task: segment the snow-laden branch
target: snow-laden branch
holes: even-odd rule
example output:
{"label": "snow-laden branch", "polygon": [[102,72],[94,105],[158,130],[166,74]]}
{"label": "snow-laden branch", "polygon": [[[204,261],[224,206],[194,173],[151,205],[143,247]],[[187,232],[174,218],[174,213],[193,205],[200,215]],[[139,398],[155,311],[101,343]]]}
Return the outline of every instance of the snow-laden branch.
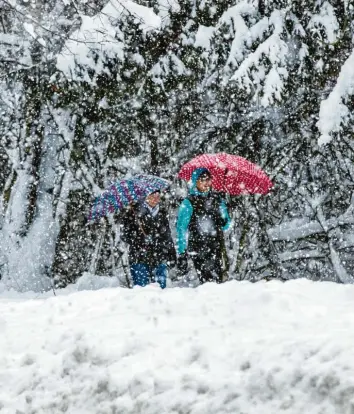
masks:
{"label": "snow-laden branch", "polygon": [[[258,90],[255,91],[257,95],[262,93],[261,106],[267,106],[273,103],[275,99],[280,100],[284,84],[283,80],[287,78],[288,74],[286,67],[286,60],[288,49],[287,45],[281,36],[284,28],[284,13],[276,9],[271,15],[269,19],[267,18],[262,19],[259,23],[251,27],[249,31],[249,41],[263,38],[265,32],[269,29],[274,28],[272,34],[256,48],[256,50],[248,55],[242,62],[231,78],[230,80],[236,82],[249,93],[259,86]],[[265,60],[269,60],[271,67],[266,63]]]}
{"label": "snow-laden branch", "polygon": [[149,73],[154,83],[159,84],[163,89],[163,83],[162,79],[174,74],[179,76],[184,75],[190,75],[190,70],[188,70],[180,58],[173,53],[162,57],[153,67]]}
{"label": "snow-laden branch", "polygon": [[336,41],[337,39],[339,28],[339,24],[333,6],[326,2],[321,6],[320,14],[314,14],[309,23],[307,29],[313,33],[316,33],[321,39],[321,33],[322,29],[324,29],[328,42],[332,43]]}
{"label": "snow-laden branch", "polygon": [[348,274],[348,273],[343,265],[338,253],[334,247],[332,243],[329,244],[331,261],[334,269],[339,279],[342,283],[349,284],[353,284],[354,282],[354,278]]}
{"label": "snow-laden branch", "polygon": [[269,237],[274,241],[282,240],[289,241],[293,241],[311,236],[316,234],[320,234],[335,228],[339,226],[354,224],[354,214],[346,214],[339,217],[333,217],[327,220],[326,221],[326,226],[325,230],[318,220],[298,219],[275,226],[269,229],[268,232]]}
{"label": "snow-laden branch", "polygon": [[332,134],[341,131],[342,125],[346,125],[351,115],[346,103],[349,98],[354,95],[354,49],[351,54],[343,65],[335,86],[329,95],[328,98],[322,101],[320,109],[319,118],[317,125],[321,135],[318,141],[319,145],[324,145],[328,143],[333,139]]}
{"label": "snow-laden branch", "polygon": [[[244,58],[244,56],[247,43],[254,40],[253,37],[254,32],[248,27],[243,16],[254,16],[257,12],[256,8],[248,3],[244,2],[234,6],[227,10],[221,18],[218,27],[226,23],[230,25],[231,23],[235,28],[235,35],[231,45],[230,53],[226,63],[226,67],[230,65],[237,68]],[[257,36],[261,33],[263,34],[268,28],[268,19],[261,19],[263,20],[255,25],[261,28]],[[264,27],[261,29],[262,23]]]}
{"label": "snow-laden branch", "polygon": [[[86,16],[81,16],[82,22],[80,29],[73,33],[70,39],[66,43],[62,53],[58,56],[57,63],[57,68],[70,77],[75,76],[75,73],[78,69],[78,65],[94,70],[97,75],[105,71],[105,63],[112,59],[124,60],[125,41],[123,32],[119,28],[119,22],[128,15],[134,17],[137,23],[140,23],[140,29],[145,32],[158,29],[161,24],[161,19],[150,8],[140,5],[128,0],[110,0],[100,13],[92,17]],[[89,77],[85,80],[89,81]]]}
{"label": "snow-laden branch", "polygon": [[30,42],[25,38],[19,35],[11,34],[0,33],[0,58],[8,61],[13,60],[12,64],[15,68],[15,64],[24,67],[28,67],[32,65],[32,61],[29,50],[30,46]]}

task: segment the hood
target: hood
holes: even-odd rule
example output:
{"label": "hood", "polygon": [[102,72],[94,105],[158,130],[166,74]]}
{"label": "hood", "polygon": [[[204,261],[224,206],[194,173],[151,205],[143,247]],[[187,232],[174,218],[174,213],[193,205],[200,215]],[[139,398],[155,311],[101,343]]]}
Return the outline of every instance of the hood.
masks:
{"label": "hood", "polygon": [[206,168],[198,168],[194,170],[191,177],[190,184],[189,194],[194,195],[206,195],[210,193],[208,192],[203,193],[198,191],[196,186],[197,182],[198,179],[203,172],[208,172],[210,171]]}

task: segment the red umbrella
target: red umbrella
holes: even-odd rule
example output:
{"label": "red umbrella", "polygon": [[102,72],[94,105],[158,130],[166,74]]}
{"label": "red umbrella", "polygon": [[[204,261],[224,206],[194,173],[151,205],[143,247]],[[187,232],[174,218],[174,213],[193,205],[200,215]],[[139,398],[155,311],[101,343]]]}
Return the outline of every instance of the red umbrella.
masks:
{"label": "red umbrella", "polygon": [[196,157],[182,166],[178,176],[183,179],[189,181],[194,170],[198,168],[207,168],[212,175],[212,188],[217,191],[225,192],[231,195],[250,194],[267,194],[274,185],[266,174],[261,168],[242,157],[223,153],[216,154],[203,154]]}

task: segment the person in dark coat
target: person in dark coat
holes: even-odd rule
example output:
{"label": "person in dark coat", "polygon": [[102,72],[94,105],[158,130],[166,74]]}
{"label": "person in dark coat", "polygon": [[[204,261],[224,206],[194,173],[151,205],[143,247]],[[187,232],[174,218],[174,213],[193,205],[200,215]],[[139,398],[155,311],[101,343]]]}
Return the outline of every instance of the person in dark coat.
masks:
{"label": "person in dark coat", "polygon": [[192,260],[201,283],[213,281],[221,284],[224,280],[225,267],[223,263],[223,259],[226,255],[224,238],[223,232],[231,226],[231,220],[225,202],[219,194],[211,190],[211,186],[212,178],[210,172],[205,168],[197,168],[192,175],[192,185],[189,192],[189,196],[183,201],[179,208],[177,220],[177,240],[178,260],[177,262],[179,274],[182,276],[188,272],[188,255]]}
{"label": "person in dark coat", "polygon": [[158,283],[162,289],[166,287],[167,271],[169,266],[173,266],[176,261],[176,253],[171,234],[169,223],[167,210],[160,203],[161,197],[160,192],[154,192],[146,197],[145,201],[132,206],[124,213],[122,220],[122,238],[129,246],[129,261],[131,274],[134,285],[145,286],[152,281]]}

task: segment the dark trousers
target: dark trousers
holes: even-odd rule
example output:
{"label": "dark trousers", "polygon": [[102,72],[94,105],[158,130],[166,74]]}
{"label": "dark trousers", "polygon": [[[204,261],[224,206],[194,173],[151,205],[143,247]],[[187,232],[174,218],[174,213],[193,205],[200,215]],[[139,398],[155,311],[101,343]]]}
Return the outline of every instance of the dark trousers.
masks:
{"label": "dark trousers", "polygon": [[222,256],[221,252],[208,252],[209,254],[205,252],[192,255],[192,260],[197,273],[199,279],[201,283],[210,282],[223,283],[223,269]]}

